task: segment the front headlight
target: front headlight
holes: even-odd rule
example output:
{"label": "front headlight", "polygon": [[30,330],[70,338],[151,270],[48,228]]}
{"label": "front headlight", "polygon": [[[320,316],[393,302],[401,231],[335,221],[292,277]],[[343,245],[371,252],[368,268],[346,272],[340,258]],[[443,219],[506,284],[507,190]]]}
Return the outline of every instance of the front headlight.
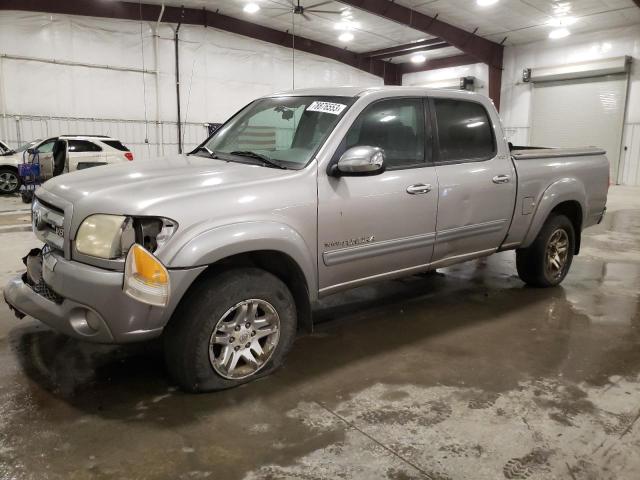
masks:
{"label": "front headlight", "polygon": [[96,214],[88,217],[83,221],[76,236],[75,247],[78,253],[109,260],[120,259],[124,258],[132,245],[137,242],[150,252],[154,252],[170,239],[177,229],[177,223],[166,218],[148,217],[136,217],[102,214]]}
{"label": "front headlight", "polygon": [[[129,217],[113,215],[99,214],[88,216],[83,222],[78,231],[75,242],[76,250],[80,253],[105,259],[116,259],[122,257],[128,248],[135,240],[134,232]],[[123,240],[130,242],[129,245],[123,245]],[[123,234],[127,231],[128,235]]]}

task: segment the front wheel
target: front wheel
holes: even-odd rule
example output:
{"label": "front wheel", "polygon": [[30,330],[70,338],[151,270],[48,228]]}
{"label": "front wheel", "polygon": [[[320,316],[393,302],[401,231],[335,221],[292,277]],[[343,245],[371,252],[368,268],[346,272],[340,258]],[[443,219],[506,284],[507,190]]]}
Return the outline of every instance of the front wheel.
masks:
{"label": "front wheel", "polygon": [[165,357],[168,371],[173,380],[185,390],[195,392],[219,390],[233,387],[270,373],[281,365],[295,338],[296,326],[296,312],[294,299],[286,285],[274,275],[256,268],[241,268],[227,271],[198,281],[181,302],[164,332]]}
{"label": "front wheel", "polygon": [[553,214],[549,217],[536,238],[530,247],[516,250],[516,264],[519,277],[529,285],[537,287],[550,287],[560,284],[567,274],[572,262],[575,246],[575,233],[573,225],[566,216]]}
{"label": "front wheel", "polygon": [[18,191],[20,187],[21,183],[20,178],[18,175],[17,171],[11,168],[2,167],[0,170],[0,194],[12,194]]}

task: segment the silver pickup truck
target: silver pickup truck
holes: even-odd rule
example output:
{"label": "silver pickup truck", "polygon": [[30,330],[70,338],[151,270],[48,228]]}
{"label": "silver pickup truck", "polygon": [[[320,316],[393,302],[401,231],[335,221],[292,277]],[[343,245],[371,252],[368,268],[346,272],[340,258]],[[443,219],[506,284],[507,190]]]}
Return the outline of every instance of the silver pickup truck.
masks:
{"label": "silver pickup truck", "polygon": [[497,112],[488,98],[472,93],[408,87],[344,88],[295,91],[261,98],[247,105],[189,155],[82,171],[50,180],[36,192],[32,213],[34,233],[46,244],[25,257],[27,273],[10,281],[3,291],[6,300],[19,316],[29,315],[68,335],[93,342],[123,343],[163,336],[168,372],[181,387],[192,392],[228,388],[271,372],[281,364],[299,329],[309,328],[313,303],[325,295],[378,280],[410,275],[511,249],[516,250],[518,275],[530,286],[549,287],[561,283],[580,248],[581,231],[603,219],[607,197],[609,164],[600,149],[525,149],[508,145]]}

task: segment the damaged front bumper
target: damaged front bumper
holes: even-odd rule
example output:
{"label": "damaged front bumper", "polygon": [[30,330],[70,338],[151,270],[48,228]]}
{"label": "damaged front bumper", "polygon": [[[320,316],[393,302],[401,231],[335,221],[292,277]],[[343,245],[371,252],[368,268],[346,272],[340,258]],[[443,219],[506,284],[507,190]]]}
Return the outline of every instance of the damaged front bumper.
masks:
{"label": "damaged front bumper", "polygon": [[[4,299],[18,316],[28,315],[69,336],[98,343],[124,343],[143,340],[159,336],[185,291],[205,267],[191,269],[169,270],[172,288],[169,305],[163,308],[146,305],[131,298],[122,291],[123,273],[103,269],[66,259],[59,253],[47,251],[43,254],[36,248],[25,259],[29,272],[11,279],[4,289]],[[42,269],[38,279],[38,268]]]}

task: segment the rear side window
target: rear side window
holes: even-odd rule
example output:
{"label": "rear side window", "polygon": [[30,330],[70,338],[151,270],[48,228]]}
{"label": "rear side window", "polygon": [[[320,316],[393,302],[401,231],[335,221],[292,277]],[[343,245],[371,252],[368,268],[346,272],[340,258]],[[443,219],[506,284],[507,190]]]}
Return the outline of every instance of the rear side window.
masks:
{"label": "rear side window", "polygon": [[111,147],[121,151],[126,152],[130,151],[130,149],[128,148],[119,141],[117,140],[103,140],[101,141]]}
{"label": "rear side window", "polygon": [[84,140],[68,140],[68,148],[69,152],[73,152],[77,153],[84,152],[98,152],[102,150],[100,147],[92,142]]}
{"label": "rear side window", "polygon": [[385,163],[389,169],[405,168],[417,166],[424,166],[425,160],[424,152],[425,138],[424,112],[422,98],[392,98],[378,101],[366,107],[352,125],[346,136],[345,149],[357,146],[371,146],[383,148],[385,155]]}
{"label": "rear side window", "polygon": [[434,99],[440,162],[480,161],[490,159],[495,155],[496,149],[491,121],[484,107],[479,103],[449,99]]}

